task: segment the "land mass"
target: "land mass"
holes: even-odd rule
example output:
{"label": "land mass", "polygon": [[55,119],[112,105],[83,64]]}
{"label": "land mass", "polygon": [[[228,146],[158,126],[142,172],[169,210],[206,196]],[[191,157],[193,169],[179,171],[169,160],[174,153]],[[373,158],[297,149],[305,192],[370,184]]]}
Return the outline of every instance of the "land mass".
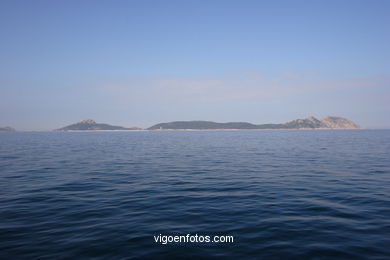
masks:
{"label": "land mass", "polygon": [[286,123],[276,124],[253,124],[245,122],[236,122],[220,123],[209,121],[177,121],[173,122],[156,124],[146,130],[201,130],[224,129],[360,129],[359,125],[350,120],[341,117],[331,116],[326,117],[320,120],[311,116],[304,119],[298,119],[290,121]]}
{"label": "land mass", "polygon": [[3,132],[12,132],[16,131],[14,128],[10,127],[0,127],[0,131]]}
{"label": "land mass", "polygon": [[[341,117],[331,116],[326,117],[320,120],[311,116],[304,119],[297,119],[285,123],[275,124],[254,124],[246,122],[236,122],[220,123],[209,121],[177,121],[165,123],[159,123],[148,128],[145,130],[211,130],[226,129],[224,130],[249,129],[360,129],[359,125],[350,120]],[[128,128],[120,126],[115,126],[103,123],[96,123],[94,120],[88,119],[54,130],[57,131],[119,131],[138,130],[142,130],[142,128],[134,127]],[[7,127],[5,128],[0,128],[1,131],[12,131],[12,128]],[[6,128],[7,130],[1,130]]]}
{"label": "land mass", "polygon": [[101,123],[97,123],[93,120],[89,119],[85,120],[83,120],[77,123],[66,126],[59,129],[54,130],[57,131],[104,131],[123,130],[121,131],[128,130],[142,130],[141,128],[135,127],[128,128],[120,126],[115,126],[107,124]]}

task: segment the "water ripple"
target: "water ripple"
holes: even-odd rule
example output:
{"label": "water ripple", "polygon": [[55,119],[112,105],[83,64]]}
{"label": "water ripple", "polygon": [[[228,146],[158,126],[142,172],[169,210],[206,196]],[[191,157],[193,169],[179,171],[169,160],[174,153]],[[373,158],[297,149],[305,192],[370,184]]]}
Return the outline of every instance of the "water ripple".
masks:
{"label": "water ripple", "polygon": [[[274,259],[390,259],[390,243],[390,131],[248,131],[77,133],[13,133],[0,136],[0,259],[164,259],[189,258]],[[152,237],[160,234],[171,235],[234,235],[234,244],[157,244]]]}

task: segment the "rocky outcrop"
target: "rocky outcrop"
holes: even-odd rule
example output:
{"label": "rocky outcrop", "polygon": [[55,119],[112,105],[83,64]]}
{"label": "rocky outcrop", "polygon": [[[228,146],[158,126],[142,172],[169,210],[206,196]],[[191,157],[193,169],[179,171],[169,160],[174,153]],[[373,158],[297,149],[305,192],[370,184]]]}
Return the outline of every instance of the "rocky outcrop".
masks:
{"label": "rocky outcrop", "polygon": [[284,124],[287,129],[293,129],[312,128],[326,128],[326,127],[323,123],[323,122],[312,116],[309,117],[305,119],[298,119],[288,122]]}
{"label": "rocky outcrop", "polygon": [[341,117],[330,116],[324,117],[326,118],[321,119],[321,121],[325,126],[325,128],[336,129],[356,129],[360,128],[360,126],[352,121]]}

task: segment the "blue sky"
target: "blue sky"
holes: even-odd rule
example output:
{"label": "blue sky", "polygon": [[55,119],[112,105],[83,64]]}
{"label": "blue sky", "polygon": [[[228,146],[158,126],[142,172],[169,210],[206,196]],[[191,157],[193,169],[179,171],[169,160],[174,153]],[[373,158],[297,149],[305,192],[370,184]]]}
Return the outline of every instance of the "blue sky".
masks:
{"label": "blue sky", "polygon": [[0,126],[9,125],[21,130],[49,130],[87,118],[118,125],[147,127],[155,123],[180,120],[247,121],[254,123],[282,122],[311,115],[321,118],[327,115],[338,115],[352,119],[364,127],[390,128],[390,1],[367,0],[309,1],[225,1],[161,1],[26,1],[0,1]]}

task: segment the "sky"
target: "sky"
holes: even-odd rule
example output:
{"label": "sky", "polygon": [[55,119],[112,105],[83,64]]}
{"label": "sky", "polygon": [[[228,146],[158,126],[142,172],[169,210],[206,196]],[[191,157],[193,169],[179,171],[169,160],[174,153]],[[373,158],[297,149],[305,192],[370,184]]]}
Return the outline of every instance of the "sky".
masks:
{"label": "sky", "polygon": [[254,123],[279,123],[310,116],[321,118],[330,115],[346,117],[366,128],[390,128],[390,1],[368,0],[322,0],[293,1],[267,0],[220,0],[173,1],[167,0],[90,1],[86,0],[31,1],[2,0],[0,6],[0,126],[11,126],[19,130],[52,130],[85,119],[129,127],[148,127],[156,123],[183,120],[208,120],[220,122],[243,121]]}

